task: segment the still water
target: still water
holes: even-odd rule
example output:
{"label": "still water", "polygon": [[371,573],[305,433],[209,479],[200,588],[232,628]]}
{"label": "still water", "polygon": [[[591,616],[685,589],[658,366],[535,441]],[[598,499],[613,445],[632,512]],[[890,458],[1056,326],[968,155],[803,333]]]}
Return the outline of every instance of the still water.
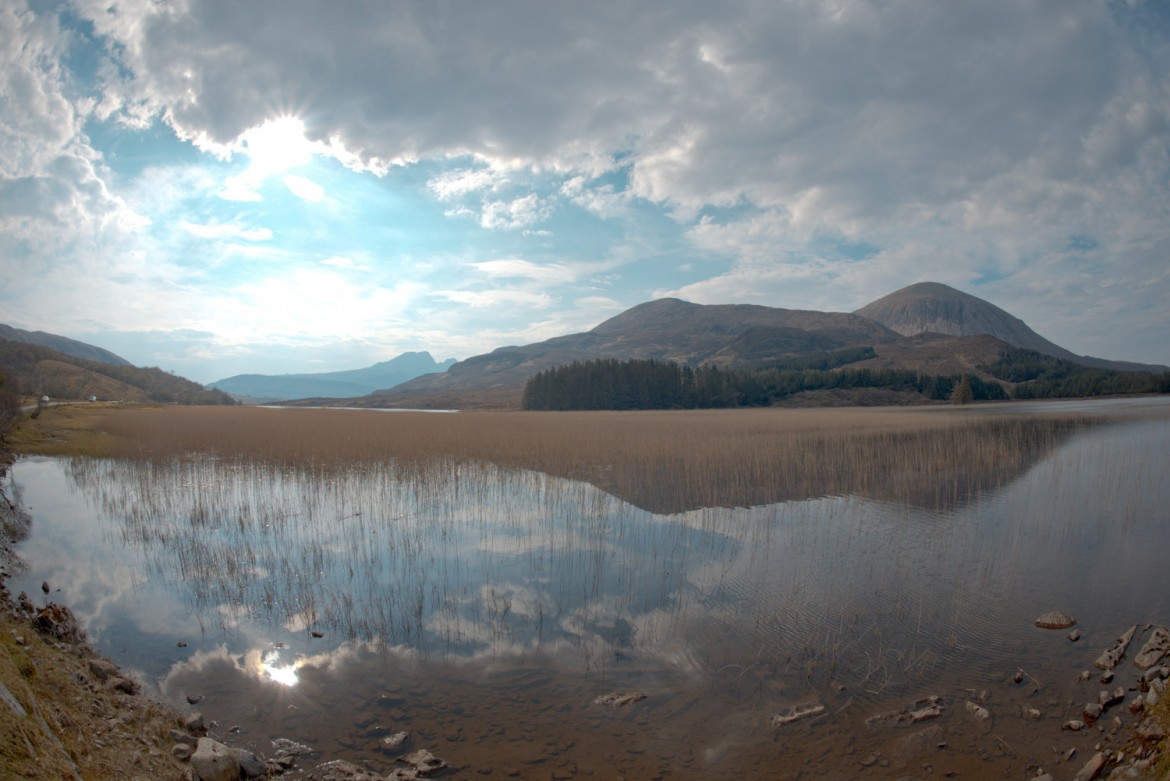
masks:
{"label": "still water", "polygon": [[[317,471],[195,456],[165,462],[32,458],[16,463],[8,486],[32,509],[34,529],[18,549],[30,568],[9,586],[39,597],[42,579],[74,610],[95,646],[183,711],[191,694],[221,739],[271,754],[271,740],[288,737],[316,750],[301,767],[341,757],[387,773],[402,751],[425,747],[456,767],[451,776],[686,778],[905,777],[959,773],[978,778],[1023,777],[1030,768],[1056,766],[1070,747],[1082,763],[1102,733],[1075,734],[1060,730],[1101,687],[1076,679],[1128,624],[1170,623],[1166,562],[1170,557],[1170,405],[1155,399],[1136,420],[1133,407],[1094,407],[1106,422],[1070,430],[970,495],[925,504],[843,495],[740,508],[705,508],[660,515],[586,484],[534,472],[466,464],[422,472],[381,465]],[[942,697],[943,713],[921,725],[883,717],[929,696]],[[1075,615],[1081,641],[1032,627],[1034,618],[1054,608]],[[772,717],[806,704],[824,706],[823,715],[776,727]],[[617,709],[594,701],[609,692],[645,694],[645,699]],[[400,730],[412,735],[403,749],[382,750],[379,739]],[[965,702],[983,703],[993,718],[975,719]]]}

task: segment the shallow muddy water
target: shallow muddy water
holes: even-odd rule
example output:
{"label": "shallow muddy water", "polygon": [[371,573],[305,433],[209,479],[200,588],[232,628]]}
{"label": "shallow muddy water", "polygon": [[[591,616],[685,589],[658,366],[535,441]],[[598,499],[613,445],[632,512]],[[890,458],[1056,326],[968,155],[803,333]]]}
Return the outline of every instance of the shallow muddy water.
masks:
{"label": "shallow muddy water", "polygon": [[[386,464],[340,469],[301,469],[195,456],[163,462],[25,459],[14,465],[11,487],[33,511],[33,532],[18,550],[31,567],[9,586],[39,598],[42,579],[76,612],[96,646],[184,711],[190,694],[224,740],[270,754],[273,738],[290,738],[317,750],[301,766],[341,757],[387,772],[400,752],[425,747],[454,765],[450,777],[733,778],[1028,777],[1036,766],[1070,777],[1105,737],[1095,728],[1076,734],[1060,730],[1104,686],[1076,679],[1127,625],[1170,622],[1170,468],[1170,404],[1087,405],[1107,422],[1063,431],[988,476],[966,476],[963,494],[915,491],[913,500],[835,495],[756,506],[657,514],[582,482],[479,464],[411,471]],[[1035,617],[1055,608],[1075,615],[1082,639],[1033,627]],[[884,717],[929,696],[941,697],[942,714],[918,724]],[[814,703],[823,715],[776,727],[772,717]],[[601,694],[637,691],[646,699],[618,708],[594,703]],[[404,749],[383,751],[379,739],[399,730],[412,733]],[[978,720],[965,705],[982,702],[992,719]],[[1137,674],[1127,660],[1117,681],[1129,686]]]}

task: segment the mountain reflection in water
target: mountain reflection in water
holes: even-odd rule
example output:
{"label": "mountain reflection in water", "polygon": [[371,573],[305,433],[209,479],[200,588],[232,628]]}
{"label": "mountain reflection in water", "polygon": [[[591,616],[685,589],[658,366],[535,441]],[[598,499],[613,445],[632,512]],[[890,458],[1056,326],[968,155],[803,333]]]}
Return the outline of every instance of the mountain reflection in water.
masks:
{"label": "mountain reflection in water", "polygon": [[[262,743],[282,736],[311,744],[327,758],[356,756],[390,765],[377,740],[386,731],[411,730],[433,751],[461,765],[537,769],[544,775],[567,764],[601,774],[775,777],[778,765],[848,778],[861,752],[884,751],[894,778],[926,753],[937,768],[1020,773],[1033,755],[1048,763],[1055,720],[1034,724],[1019,716],[1031,695],[1004,682],[1019,667],[1045,683],[1044,702],[1078,702],[1071,680],[1126,623],[1170,620],[1170,597],[1158,582],[1170,547],[1164,527],[1170,494],[1165,468],[1170,430],[1163,407],[1153,420],[1098,425],[1046,419],[990,420],[974,428],[877,432],[868,437],[801,436],[789,444],[804,455],[783,469],[729,480],[721,464],[711,464],[709,485],[694,481],[703,469],[656,459],[655,473],[565,477],[479,461],[418,466],[391,463],[303,466],[211,456],[135,460],[31,459],[17,463],[13,479],[37,520],[22,552],[32,566],[16,587],[48,580],[59,585],[101,650],[152,680],[177,704],[185,693],[202,693],[204,713]],[[947,754],[868,727],[867,717],[932,693],[949,699]],[[964,691],[991,688],[998,732],[1015,750],[988,760],[992,736],[960,723]],[[1086,636],[1079,646],[1032,628],[1031,619],[1055,606],[1075,613]],[[829,718],[779,731],[768,720],[786,707],[812,701],[826,705]],[[591,705],[596,696],[621,688],[646,692],[647,700],[619,711]]]}

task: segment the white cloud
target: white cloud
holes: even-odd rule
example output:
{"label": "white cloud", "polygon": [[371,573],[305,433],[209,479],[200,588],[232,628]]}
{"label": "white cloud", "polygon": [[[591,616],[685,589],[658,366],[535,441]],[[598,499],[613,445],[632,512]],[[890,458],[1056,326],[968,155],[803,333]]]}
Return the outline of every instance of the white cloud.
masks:
{"label": "white cloud", "polygon": [[571,281],[575,275],[573,271],[567,267],[559,264],[538,264],[524,259],[509,258],[471,263],[471,266],[489,276],[497,278],[515,278],[526,279],[543,283],[558,283]]}
{"label": "white cloud", "polygon": [[325,191],[323,187],[309,179],[301,176],[289,174],[284,177],[283,181],[285,185],[294,195],[303,200],[310,203],[316,203],[322,201],[325,195]]}
{"label": "white cloud", "polygon": [[507,306],[511,307],[516,306],[528,308],[545,308],[549,306],[552,300],[547,294],[520,290],[491,290],[483,291],[450,290],[446,291],[436,291],[435,295],[451,302],[462,304],[475,308],[486,308]]}
{"label": "white cloud", "polygon": [[428,189],[441,201],[457,199],[476,192],[493,189],[502,184],[500,177],[492,171],[487,169],[459,169],[445,172],[431,179],[427,183]]}
{"label": "white cloud", "polygon": [[492,201],[484,203],[480,223],[485,229],[502,229],[513,230],[528,227],[546,219],[552,213],[553,207],[551,203],[541,199],[534,193],[509,201]]}

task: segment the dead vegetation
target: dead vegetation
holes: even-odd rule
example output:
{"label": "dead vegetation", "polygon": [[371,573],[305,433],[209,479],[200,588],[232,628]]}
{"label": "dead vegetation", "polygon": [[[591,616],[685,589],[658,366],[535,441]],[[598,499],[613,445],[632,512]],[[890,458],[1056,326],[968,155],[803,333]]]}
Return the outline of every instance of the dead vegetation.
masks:
{"label": "dead vegetation", "polygon": [[855,495],[927,506],[952,506],[976,492],[1011,480],[1070,433],[1091,421],[1084,415],[1002,416],[947,408],[794,410],[790,409],[564,413],[468,412],[456,414],[332,410],[195,407],[124,409],[92,426],[110,439],[102,442],[110,454],[140,458],[169,458],[195,453],[248,458],[313,468],[342,468],[361,462],[393,462],[400,468],[423,470],[441,465],[477,463],[541,471],[554,476],[587,481],[637,506],[657,512],[676,512],[701,507],[749,506],[829,495]]}

